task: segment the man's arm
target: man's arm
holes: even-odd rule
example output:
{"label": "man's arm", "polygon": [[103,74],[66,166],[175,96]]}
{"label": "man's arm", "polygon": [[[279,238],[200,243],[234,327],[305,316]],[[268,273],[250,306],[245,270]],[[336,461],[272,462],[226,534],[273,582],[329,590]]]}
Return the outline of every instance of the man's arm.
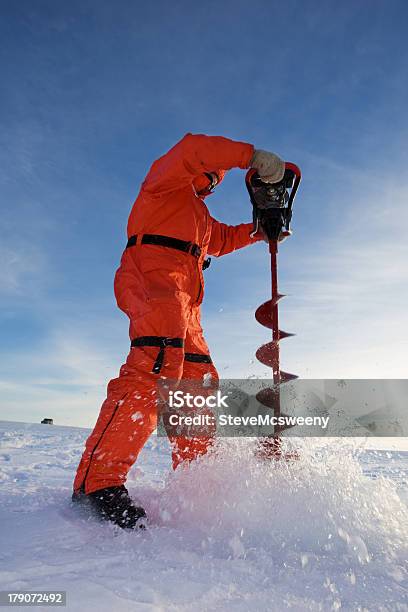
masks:
{"label": "man's arm", "polygon": [[231,226],[220,222],[212,218],[211,235],[208,251],[208,255],[220,256],[224,255],[264,239],[264,237],[261,233],[257,233],[253,238],[249,237],[253,229],[253,223],[242,224],[235,226]]}
{"label": "man's arm", "polygon": [[235,167],[245,169],[249,167],[254,154],[254,148],[252,144],[231,140],[223,137],[198,134],[188,134],[163,156],[154,162],[143,184],[143,189],[150,193],[155,193],[173,190],[190,183],[199,175],[205,172],[211,172],[220,169],[228,170]]}

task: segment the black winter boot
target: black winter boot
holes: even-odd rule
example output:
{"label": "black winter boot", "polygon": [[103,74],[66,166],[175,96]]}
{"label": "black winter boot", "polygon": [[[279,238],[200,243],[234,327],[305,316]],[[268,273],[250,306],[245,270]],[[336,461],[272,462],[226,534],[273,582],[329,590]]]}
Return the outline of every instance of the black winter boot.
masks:
{"label": "black winter boot", "polygon": [[72,501],[86,505],[98,516],[104,520],[109,520],[124,529],[132,529],[145,528],[145,524],[146,514],[143,508],[135,506],[131,499],[125,486],[120,486],[109,487],[87,494],[80,492],[74,492],[72,496]]}

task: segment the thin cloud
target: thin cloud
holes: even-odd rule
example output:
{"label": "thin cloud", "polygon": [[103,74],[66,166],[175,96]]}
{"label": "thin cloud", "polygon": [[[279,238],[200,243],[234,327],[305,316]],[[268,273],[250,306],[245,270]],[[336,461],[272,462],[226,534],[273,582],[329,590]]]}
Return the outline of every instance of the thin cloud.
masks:
{"label": "thin cloud", "polygon": [[0,246],[0,295],[12,295],[17,296],[29,293],[26,289],[31,288],[36,280],[41,283],[46,271],[46,260],[41,250],[30,244],[26,244],[23,248],[12,248],[5,246]]}

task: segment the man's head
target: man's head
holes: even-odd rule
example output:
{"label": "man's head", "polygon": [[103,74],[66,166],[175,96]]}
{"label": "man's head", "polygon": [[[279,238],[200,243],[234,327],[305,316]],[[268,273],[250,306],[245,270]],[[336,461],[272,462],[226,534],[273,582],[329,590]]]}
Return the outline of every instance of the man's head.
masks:
{"label": "man's head", "polygon": [[211,194],[216,186],[223,180],[225,174],[225,170],[215,170],[217,171],[207,172],[200,175],[194,179],[193,184],[197,194],[201,197],[205,197]]}

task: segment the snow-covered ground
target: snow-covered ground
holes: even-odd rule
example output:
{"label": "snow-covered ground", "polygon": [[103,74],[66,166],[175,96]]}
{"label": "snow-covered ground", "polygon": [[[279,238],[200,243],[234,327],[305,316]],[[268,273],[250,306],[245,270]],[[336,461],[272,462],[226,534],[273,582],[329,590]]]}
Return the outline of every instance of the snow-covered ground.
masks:
{"label": "snow-covered ground", "polygon": [[314,440],[299,441],[301,460],[290,463],[263,464],[253,458],[253,440],[223,440],[217,453],[171,474],[167,441],[153,437],[145,449],[138,465],[132,471],[127,485],[133,497],[144,505],[150,517],[150,527],[144,532],[127,532],[86,518],[70,506],[71,484],[88,429],[0,422],[0,590],[67,590],[67,610],[130,611],[250,611],[311,610],[408,611],[407,559],[408,555],[408,451],[367,448],[365,440],[334,440],[323,448]]}

